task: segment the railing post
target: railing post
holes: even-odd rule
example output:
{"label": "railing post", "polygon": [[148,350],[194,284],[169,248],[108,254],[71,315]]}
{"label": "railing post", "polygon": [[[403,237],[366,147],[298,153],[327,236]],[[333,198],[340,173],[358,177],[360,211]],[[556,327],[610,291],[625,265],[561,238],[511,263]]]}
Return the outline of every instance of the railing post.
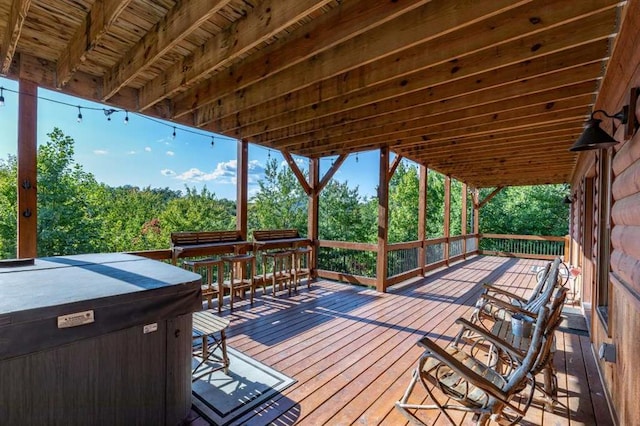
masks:
{"label": "railing post", "polygon": [[243,240],[247,240],[248,226],[247,210],[248,200],[248,142],[245,140],[238,140],[237,145],[237,199],[236,222],[236,230],[240,231]]}
{"label": "railing post", "polygon": [[419,173],[419,200],[418,223],[418,239],[421,243],[418,251],[419,257],[418,265],[421,270],[421,274],[425,276],[426,256],[426,249],[425,245],[426,237],[426,218],[428,182],[427,175],[428,177],[428,169],[424,166],[420,164]]}
{"label": "railing post", "polygon": [[445,176],[444,185],[444,220],[443,224],[444,232],[444,236],[446,239],[445,245],[444,254],[445,261],[447,266],[449,266],[450,240],[450,212],[451,184],[451,180],[450,176]]}
{"label": "railing post", "polygon": [[570,252],[570,235],[565,235],[564,245],[563,260],[568,262],[571,263],[571,260],[568,255]]}
{"label": "railing post", "polygon": [[473,202],[473,232],[475,236],[476,240],[476,252],[480,254],[480,249],[481,237],[479,233],[479,191],[476,187],[473,192],[472,198]]}
{"label": "railing post", "polygon": [[462,240],[462,247],[463,259],[466,259],[467,243],[466,245],[467,239],[466,240],[467,230],[467,184],[463,182],[462,186],[461,195],[461,234],[464,238]]}
{"label": "railing post", "polygon": [[309,268],[312,279],[317,277],[319,243],[319,174],[320,172],[319,167],[320,161],[316,158],[309,159],[309,183],[311,190],[308,200],[308,237],[312,243],[312,250]]}
{"label": "railing post", "polygon": [[388,219],[388,202],[389,162],[389,151],[388,147],[381,147],[380,152],[379,183],[378,190],[378,227],[377,250],[376,281],[376,289],[381,292],[386,292],[387,272],[387,255]]}

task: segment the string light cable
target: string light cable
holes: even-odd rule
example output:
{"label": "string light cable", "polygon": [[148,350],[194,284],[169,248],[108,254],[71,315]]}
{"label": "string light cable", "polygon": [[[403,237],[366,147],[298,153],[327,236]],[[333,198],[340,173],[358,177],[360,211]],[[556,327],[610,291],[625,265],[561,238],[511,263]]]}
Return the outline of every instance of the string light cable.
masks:
{"label": "string light cable", "polygon": [[222,138],[235,142],[236,139],[226,137],[216,134],[206,133],[194,130],[187,127],[179,126],[173,123],[168,123],[145,115],[140,113],[129,111],[125,109],[106,108],[86,106],[66,102],[49,98],[44,96],[34,95],[7,88],[0,86],[0,106],[5,106],[4,91],[8,92],[20,95],[20,94],[35,97],[39,100],[42,100],[56,104],[66,106],[78,110],[76,119],[78,123],[82,123],[84,118],[81,111],[101,111],[107,119],[107,121],[111,121],[111,115],[123,113],[125,116],[123,122],[125,125],[129,123],[129,115],[132,114],[138,117],[152,122],[159,125],[172,129],[171,138],[175,139],[178,132],[190,134],[205,138],[209,141],[211,146],[214,147],[216,139],[220,140]]}

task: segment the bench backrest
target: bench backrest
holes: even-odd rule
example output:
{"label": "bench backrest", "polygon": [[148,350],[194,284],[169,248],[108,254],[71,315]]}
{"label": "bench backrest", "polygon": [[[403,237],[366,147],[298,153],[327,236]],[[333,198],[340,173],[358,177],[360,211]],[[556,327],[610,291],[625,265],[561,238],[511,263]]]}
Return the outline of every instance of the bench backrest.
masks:
{"label": "bench backrest", "polygon": [[171,247],[179,246],[205,244],[220,243],[227,242],[242,241],[241,231],[211,231],[189,232],[175,232],[171,233]]}
{"label": "bench backrest", "polygon": [[285,239],[294,238],[300,238],[299,234],[297,229],[273,229],[269,230],[257,230],[253,231],[253,241],[264,241]]}

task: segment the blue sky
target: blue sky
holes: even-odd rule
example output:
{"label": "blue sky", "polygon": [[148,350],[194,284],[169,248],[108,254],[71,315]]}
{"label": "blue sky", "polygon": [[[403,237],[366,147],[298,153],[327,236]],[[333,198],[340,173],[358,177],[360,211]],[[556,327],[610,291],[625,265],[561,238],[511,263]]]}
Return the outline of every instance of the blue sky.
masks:
{"label": "blue sky", "polygon": [[[56,126],[75,140],[75,158],[85,171],[92,173],[97,180],[112,186],[129,185],[144,187],[148,186],[184,190],[185,186],[200,188],[205,186],[219,197],[235,200],[236,158],[237,145],[235,140],[196,129],[176,125],[176,138],[172,137],[174,123],[152,120],[130,113],[128,125],[124,123],[125,112],[112,113],[110,122],[101,109],[110,107],[39,88],[38,97],[38,144],[46,143],[48,134]],[[373,196],[378,180],[378,151],[359,153],[357,163],[354,154],[348,158],[334,177],[341,182],[347,181],[351,187],[359,186],[361,195]],[[0,78],[0,86],[4,87],[5,106],[0,107],[0,159],[6,159],[8,154],[15,155],[17,148],[18,95],[7,90],[19,91],[18,82]],[[258,180],[262,177],[268,156],[284,161],[279,152],[250,144],[249,152],[250,170],[250,195],[256,192]],[[321,160],[321,174],[331,166],[331,158]],[[307,160],[300,157],[294,157],[303,169],[307,170]],[[77,122],[78,104],[81,108],[82,122]],[[45,98],[72,105],[68,106],[45,100]],[[215,146],[211,146],[211,136],[215,137]],[[100,108],[96,112],[88,108]]]}

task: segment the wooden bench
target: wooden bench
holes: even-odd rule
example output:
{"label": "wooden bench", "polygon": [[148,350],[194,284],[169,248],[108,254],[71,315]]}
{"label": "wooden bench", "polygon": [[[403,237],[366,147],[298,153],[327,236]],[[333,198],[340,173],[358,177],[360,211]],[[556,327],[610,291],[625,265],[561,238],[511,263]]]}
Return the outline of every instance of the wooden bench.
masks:
{"label": "wooden bench", "polygon": [[244,248],[250,248],[252,244],[242,239],[241,231],[200,231],[196,232],[175,232],[171,233],[171,243],[172,261],[175,265],[178,258],[228,254],[233,253]]}
{"label": "wooden bench", "polygon": [[296,229],[272,229],[268,230],[257,230],[253,231],[253,236],[254,248],[264,250],[277,249],[289,249],[297,247],[308,246],[311,244],[311,240],[307,238],[301,237]]}

